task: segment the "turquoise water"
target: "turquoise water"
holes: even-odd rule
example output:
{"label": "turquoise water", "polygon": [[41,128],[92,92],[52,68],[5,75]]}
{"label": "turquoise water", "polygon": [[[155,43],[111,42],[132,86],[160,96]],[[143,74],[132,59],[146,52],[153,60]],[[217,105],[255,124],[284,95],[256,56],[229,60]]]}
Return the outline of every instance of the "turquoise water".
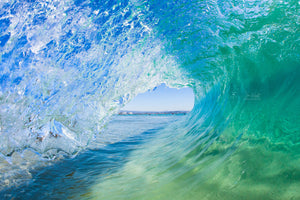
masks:
{"label": "turquoise water", "polygon": [[[28,184],[28,197],[41,194],[48,198],[60,194],[77,199],[277,199],[300,199],[300,139],[300,99],[299,95],[300,79],[300,29],[300,5],[298,1],[190,1],[79,1],[22,1],[0,1],[0,128],[1,194],[6,198],[21,195],[24,184]],[[156,130],[159,120],[151,121],[141,133],[151,129],[153,137],[138,134],[144,141],[132,147],[129,143],[121,144],[126,147],[117,160],[102,151],[98,152],[117,168],[102,176],[100,171],[92,178],[92,183],[85,182],[79,195],[69,196],[67,188],[58,194],[57,189],[47,189],[58,183],[57,188],[64,188],[64,179],[57,178],[48,184],[46,176],[41,175],[45,170],[51,174],[51,170],[63,172],[63,165],[84,166],[80,156],[90,158],[88,151],[97,151],[110,143],[114,144],[135,136],[130,133],[117,130],[105,135],[111,116],[138,94],[161,84],[173,87],[191,87],[195,94],[195,104],[191,113],[175,123],[168,121]],[[79,188],[80,180],[70,180],[70,187]],[[31,190],[36,179],[38,184],[37,191]],[[139,120],[129,119],[126,125]],[[90,165],[83,169],[88,174]],[[102,170],[104,164],[96,163]],[[132,148],[129,155],[126,148]],[[71,170],[68,177],[73,177]]]}
{"label": "turquoise water", "polygon": [[[158,136],[159,132],[172,123],[183,120],[184,115],[160,115],[156,116],[139,115],[135,116],[115,116],[107,126],[98,141],[94,141],[95,148],[83,151],[79,155],[74,158],[68,158],[55,161],[47,165],[28,170],[31,175],[30,178],[24,176],[24,180],[16,186],[4,188],[0,193],[0,197],[6,199],[87,199],[91,198],[92,188],[100,180],[106,179],[115,174],[124,167],[129,160],[133,153],[139,149],[144,148],[145,143],[149,142]],[[16,179],[20,178],[20,174],[17,178]]]}

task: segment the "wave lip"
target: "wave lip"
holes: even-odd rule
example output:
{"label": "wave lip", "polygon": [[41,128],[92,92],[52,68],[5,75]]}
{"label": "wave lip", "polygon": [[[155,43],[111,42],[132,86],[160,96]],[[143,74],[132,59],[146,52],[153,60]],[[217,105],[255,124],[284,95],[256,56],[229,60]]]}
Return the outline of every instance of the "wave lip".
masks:
{"label": "wave lip", "polygon": [[[81,149],[88,148],[92,137],[101,132],[111,116],[136,95],[163,83],[176,87],[189,86],[195,93],[195,107],[186,117],[186,121],[162,130],[158,137],[133,153],[125,167],[120,170],[118,176],[96,185],[93,194],[109,198],[117,197],[178,198],[192,199],[200,196],[209,199],[228,198],[271,199],[284,199],[299,198],[299,192],[294,188],[299,188],[299,116],[299,51],[299,1],[291,0],[286,2],[274,1],[237,1],[227,2],[213,1],[171,2],[163,1],[127,2],[111,3],[107,1],[70,1],[50,2],[42,1],[0,2],[0,48],[1,52],[0,75],[0,145],[1,158],[4,162],[12,162],[11,157],[21,155],[28,150],[42,158],[52,159],[61,155],[76,155]],[[141,185],[145,186],[139,192],[132,189]],[[118,189],[112,185],[123,186]],[[176,197],[174,191],[180,193]]]}

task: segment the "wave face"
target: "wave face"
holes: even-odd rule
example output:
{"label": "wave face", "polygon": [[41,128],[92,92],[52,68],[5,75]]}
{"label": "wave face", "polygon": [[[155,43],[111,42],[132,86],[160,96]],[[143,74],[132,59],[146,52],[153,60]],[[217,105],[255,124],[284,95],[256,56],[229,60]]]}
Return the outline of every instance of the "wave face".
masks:
{"label": "wave face", "polygon": [[152,31],[141,19],[140,13],[133,5],[126,1],[115,4],[109,1],[93,1],[89,2],[79,1],[17,1],[13,3],[2,1],[0,18],[1,30],[1,66],[0,70],[1,82],[0,104],[1,128],[1,153],[5,156],[25,148],[29,148],[48,157],[56,154],[57,150],[65,154],[74,154],[80,149],[87,146],[92,136],[99,133],[110,115],[116,113],[119,107],[123,105],[137,94],[154,87],[168,79],[177,80],[179,85],[185,84],[179,71],[175,68],[176,64],[172,57],[162,53],[160,41],[154,38]]}
{"label": "wave face", "polygon": [[[0,47],[1,51],[0,84],[1,156],[5,159],[14,154],[29,149],[48,159],[60,153],[71,155],[88,146],[91,138],[101,130],[112,114],[137,94],[163,83],[175,87],[188,86],[193,88],[196,97],[194,108],[184,122],[175,124],[160,132],[159,136],[134,153],[131,159],[116,177],[103,181],[95,187],[93,197],[103,199],[127,197],[133,199],[194,199],[299,199],[300,175],[300,132],[299,127],[300,99],[299,94],[300,78],[300,5],[298,1],[183,1],[101,1],[23,1],[4,1],[0,2]],[[142,184],[143,188],[137,191],[135,188]],[[138,165],[140,170],[132,172]]]}

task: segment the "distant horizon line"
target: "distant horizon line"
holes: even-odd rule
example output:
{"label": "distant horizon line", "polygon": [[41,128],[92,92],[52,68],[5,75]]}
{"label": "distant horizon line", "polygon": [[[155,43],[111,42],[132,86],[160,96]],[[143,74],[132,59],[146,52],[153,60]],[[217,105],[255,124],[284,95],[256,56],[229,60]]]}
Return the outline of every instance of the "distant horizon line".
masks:
{"label": "distant horizon line", "polygon": [[169,114],[174,115],[182,115],[182,114],[184,115],[190,112],[191,111],[121,111],[117,114],[122,115],[171,115]]}
{"label": "distant horizon line", "polygon": [[158,111],[142,111],[128,110],[121,110],[118,112],[189,112],[192,110],[172,110]]}

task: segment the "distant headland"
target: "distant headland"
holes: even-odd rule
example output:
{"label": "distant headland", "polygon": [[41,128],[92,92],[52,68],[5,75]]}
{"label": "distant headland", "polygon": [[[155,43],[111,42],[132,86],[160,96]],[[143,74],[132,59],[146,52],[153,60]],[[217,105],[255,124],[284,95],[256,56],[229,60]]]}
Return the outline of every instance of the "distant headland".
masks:
{"label": "distant headland", "polygon": [[190,112],[188,111],[121,111],[120,110],[119,115],[185,115]]}

